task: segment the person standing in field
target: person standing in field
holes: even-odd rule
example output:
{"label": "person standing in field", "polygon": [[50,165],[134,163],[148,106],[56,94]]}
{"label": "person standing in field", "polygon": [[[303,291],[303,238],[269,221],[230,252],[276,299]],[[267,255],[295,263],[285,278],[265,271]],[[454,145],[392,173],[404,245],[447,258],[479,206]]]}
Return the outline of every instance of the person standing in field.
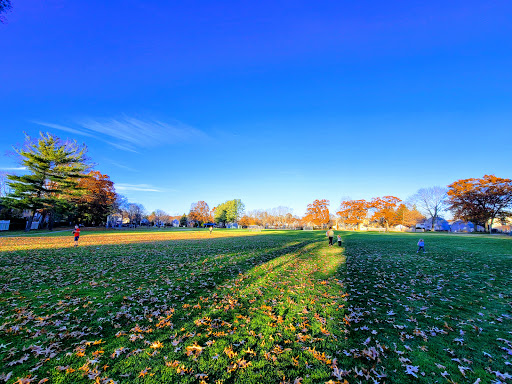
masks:
{"label": "person standing in field", "polygon": [[418,242],[418,249],[416,253],[419,253],[420,250],[422,250],[424,254],[425,253],[424,242],[423,238],[422,240],[421,238]]}
{"label": "person standing in field", "polygon": [[211,236],[213,230],[213,226],[209,226],[209,232]]}
{"label": "person standing in field", "polygon": [[326,233],[326,235],[329,239],[329,246],[332,246],[333,244],[334,230],[333,232],[332,227],[329,227],[329,229]]}
{"label": "person standing in field", "polygon": [[337,238],[338,246],[342,247],[341,246],[341,236],[339,235],[337,235]]}
{"label": "person standing in field", "polygon": [[74,235],[74,246],[76,247],[78,246],[78,242],[80,234],[80,229],[78,225],[75,225],[75,227],[73,231],[72,232]]}

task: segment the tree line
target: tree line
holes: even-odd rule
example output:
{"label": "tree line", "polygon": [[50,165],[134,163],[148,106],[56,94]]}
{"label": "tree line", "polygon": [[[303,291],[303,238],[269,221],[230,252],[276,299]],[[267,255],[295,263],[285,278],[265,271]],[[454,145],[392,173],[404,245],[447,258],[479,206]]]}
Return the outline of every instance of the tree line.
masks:
{"label": "tree line", "polygon": [[509,223],[512,217],[512,179],[500,178],[493,175],[485,175],[481,178],[460,179],[444,187],[438,186],[420,189],[405,202],[398,198],[393,196],[376,197],[369,200],[360,199],[356,200],[348,199],[342,200],[335,217],[329,213],[329,200],[319,199],[308,205],[303,221],[318,226],[324,227],[335,223],[345,227],[350,226],[359,229],[364,224],[383,227],[389,230],[390,226],[396,226],[411,227],[428,218],[430,223],[430,229],[434,231],[437,222],[443,212],[451,212],[454,218],[473,223],[476,226],[484,227],[486,231],[491,232],[494,222]]}
{"label": "tree line", "polygon": [[363,224],[388,228],[395,226],[412,227],[426,218],[430,219],[432,230],[443,212],[450,211],[456,219],[470,221],[491,231],[494,222],[510,219],[512,203],[512,180],[489,175],[483,177],[457,180],[445,187],[422,188],[405,202],[394,196],[375,197],[369,200],[344,198],[334,212],[329,211],[330,202],[325,199],[317,199],[307,206],[306,214],[301,217],[294,215],[292,209],[282,206],[266,210],[245,211],[245,204],[239,199],[229,200],[212,208],[204,201],[193,203],[188,213],[178,216],[172,216],[160,209],[148,213],[142,204],[131,202],[115,191],[115,186],[108,176],[94,169],[87,155],[87,147],[69,139],[65,141],[49,133],[41,133],[37,139],[26,136],[24,146],[14,149],[20,163],[26,170],[26,175],[0,174],[0,219],[20,218],[23,211],[28,217],[26,228],[30,230],[32,222],[36,217],[51,230],[55,222],[80,223],[91,225],[104,225],[108,217],[114,218],[116,223],[125,222],[135,225],[169,225],[174,222],[181,226],[201,226],[214,223],[222,227],[232,222],[242,226],[257,226],[279,228],[294,228],[306,226],[323,228],[332,225],[344,228],[360,229]]}

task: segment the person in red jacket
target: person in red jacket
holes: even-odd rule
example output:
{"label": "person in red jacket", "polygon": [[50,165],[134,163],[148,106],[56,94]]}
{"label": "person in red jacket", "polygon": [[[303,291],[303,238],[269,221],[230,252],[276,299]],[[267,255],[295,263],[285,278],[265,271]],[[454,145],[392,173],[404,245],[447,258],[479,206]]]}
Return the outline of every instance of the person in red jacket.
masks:
{"label": "person in red jacket", "polygon": [[72,233],[74,234],[74,246],[76,247],[78,246],[78,242],[80,234],[80,229],[78,225],[75,225],[75,228]]}

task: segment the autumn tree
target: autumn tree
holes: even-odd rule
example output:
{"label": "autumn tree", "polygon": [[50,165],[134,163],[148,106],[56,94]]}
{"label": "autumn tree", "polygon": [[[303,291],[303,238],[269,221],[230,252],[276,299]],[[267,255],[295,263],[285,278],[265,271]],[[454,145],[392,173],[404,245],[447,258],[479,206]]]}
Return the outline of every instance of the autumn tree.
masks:
{"label": "autumn tree", "polygon": [[50,134],[40,133],[39,139],[33,141],[27,134],[25,138],[25,145],[21,148],[13,148],[20,159],[20,164],[25,167],[28,173],[24,175],[7,175],[9,187],[13,190],[3,201],[11,207],[30,210],[31,216],[26,229],[30,230],[33,219],[38,210],[45,212],[49,217],[49,229],[52,229],[53,215],[57,212],[64,212],[71,208],[70,196],[80,191],[78,183],[88,168],[85,155],[88,148],[84,145],[79,145],[74,141],[63,141],[57,137]]}
{"label": "autumn tree", "polygon": [[493,175],[485,175],[480,179],[472,178],[459,180],[453,183],[448,186],[448,194],[450,207],[455,217],[466,221],[470,221],[483,226],[488,226],[488,230],[492,233],[492,227],[493,223],[496,218],[503,218],[511,214],[507,209],[512,208],[512,179],[499,178]]}
{"label": "autumn tree", "polygon": [[341,202],[339,210],[337,214],[340,218],[340,219],[344,224],[353,225],[357,226],[358,231],[360,228],[361,224],[363,224],[368,215],[368,211],[370,206],[368,202],[363,199],[358,200],[346,200]]}
{"label": "autumn tree", "polygon": [[193,220],[198,222],[200,226],[204,223],[212,221],[211,220],[211,214],[210,209],[207,203],[203,201],[199,201],[196,203],[191,204],[191,208],[188,216],[189,220]]}
{"label": "autumn tree", "polygon": [[447,194],[447,189],[439,186],[433,186],[435,187],[425,188],[419,189],[416,194],[411,197],[411,201],[415,203],[418,207],[424,214],[432,219],[431,230],[435,232],[435,224],[441,212],[445,211],[448,207]]}
{"label": "autumn tree", "polygon": [[308,204],[306,214],[304,217],[304,221],[308,222],[312,222],[316,226],[324,226],[328,225],[330,221],[329,210],[328,208],[330,203],[329,200],[323,199],[315,199],[312,204]]}
{"label": "autumn tree", "polygon": [[86,176],[79,179],[78,186],[80,193],[69,198],[76,204],[76,214],[84,221],[90,223],[101,223],[105,221],[107,216],[115,206],[117,196],[115,191],[114,184],[110,179],[108,175],[102,174],[98,171],[91,171]]}
{"label": "autumn tree", "polygon": [[239,224],[244,227],[249,227],[247,226],[253,225],[252,222],[254,219],[246,215],[245,215],[241,217],[239,221]]}
{"label": "autumn tree", "polygon": [[389,226],[395,224],[394,220],[395,218],[395,210],[397,203],[402,200],[398,198],[393,196],[386,196],[382,197],[373,198],[369,205],[369,206],[374,212],[371,219],[385,225],[386,231],[389,231]]}
{"label": "autumn tree", "polygon": [[424,216],[417,210],[415,206],[409,207],[405,204],[401,203],[397,208],[395,212],[394,222],[405,227],[412,227],[416,225],[416,224],[424,219]]}

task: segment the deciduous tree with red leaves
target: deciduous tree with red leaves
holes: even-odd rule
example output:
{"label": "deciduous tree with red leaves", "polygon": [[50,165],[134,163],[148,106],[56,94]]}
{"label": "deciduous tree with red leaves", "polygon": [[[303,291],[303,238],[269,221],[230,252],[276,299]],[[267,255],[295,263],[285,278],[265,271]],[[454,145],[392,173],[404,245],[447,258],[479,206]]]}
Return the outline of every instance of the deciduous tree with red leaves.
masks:
{"label": "deciduous tree with red leaves", "polygon": [[450,208],[453,212],[456,218],[472,222],[485,226],[491,232],[493,223],[496,218],[503,218],[511,214],[507,209],[512,208],[512,179],[499,178],[493,175],[486,175],[481,179],[473,178],[457,180],[448,186],[448,193]]}
{"label": "deciduous tree with red leaves", "polygon": [[193,203],[190,210],[188,217],[189,220],[195,220],[201,225],[208,222],[212,221],[211,213],[208,204],[204,201],[198,201],[197,203]]}
{"label": "deciduous tree with red leaves", "polygon": [[104,222],[116,200],[116,194],[114,184],[110,179],[109,176],[98,171],[91,171],[84,177],[79,180],[78,185],[80,192],[78,196],[70,197],[77,207],[77,216],[87,223],[93,223],[98,224]]}
{"label": "deciduous tree with red leaves", "polygon": [[339,211],[337,213],[341,220],[344,224],[353,225],[357,226],[358,231],[361,225],[367,217],[369,207],[369,203],[365,200],[361,199],[362,200],[347,200],[341,202]]}
{"label": "deciduous tree with red leaves", "polygon": [[308,205],[306,214],[303,221],[312,222],[316,226],[323,226],[328,225],[330,220],[329,211],[328,207],[330,203],[329,200],[323,199],[319,200],[317,199],[312,203]]}
{"label": "deciduous tree with red leaves", "polygon": [[369,205],[374,211],[371,219],[385,225],[386,231],[389,231],[389,226],[395,224],[394,220],[396,217],[395,212],[396,204],[402,200],[393,196],[386,196],[382,197],[373,198]]}

